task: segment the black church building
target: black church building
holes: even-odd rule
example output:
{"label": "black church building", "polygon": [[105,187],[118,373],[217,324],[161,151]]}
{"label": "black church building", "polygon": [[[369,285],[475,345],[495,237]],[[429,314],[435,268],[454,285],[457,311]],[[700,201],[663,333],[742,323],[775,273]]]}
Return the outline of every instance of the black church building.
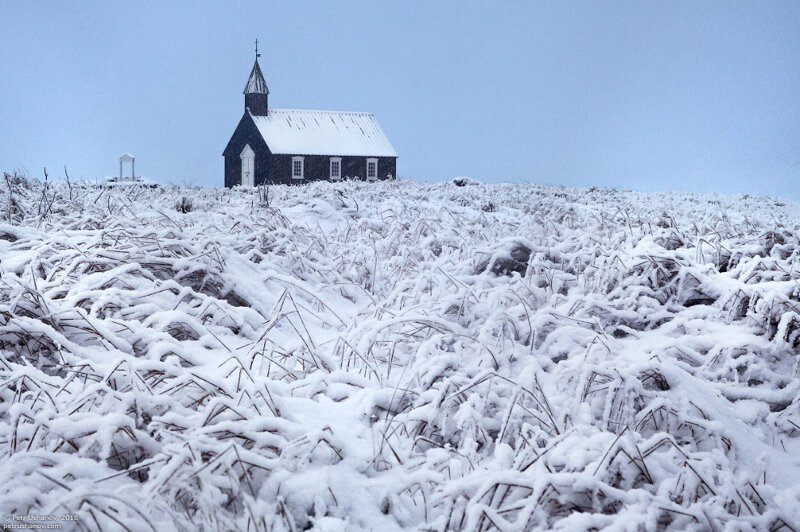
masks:
{"label": "black church building", "polygon": [[317,180],[357,179],[371,181],[395,178],[397,154],[372,113],[281,109],[270,109],[268,103],[269,90],[259,65],[258,54],[245,88],[245,111],[223,153],[225,164],[225,186],[255,186],[263,184],[295,184]]}

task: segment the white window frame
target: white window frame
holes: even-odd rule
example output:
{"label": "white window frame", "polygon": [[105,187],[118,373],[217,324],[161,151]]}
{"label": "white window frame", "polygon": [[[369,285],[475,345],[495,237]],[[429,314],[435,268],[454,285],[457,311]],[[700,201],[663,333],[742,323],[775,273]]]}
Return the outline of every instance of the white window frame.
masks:
{"label": "white window frame", "polygon": [[[366,163],[366,177],[368,181],[376,181],[378,178],[378,158],[367,158]],[[370,165],[374,163],[374,175],[370,176]]]}
{"label": "white window frame", "polygon": [[242,166],[240,174],[240,185],[250,187],[254,186],[255,160],[255,153],[249,145],[246,145],[240,154],[240,158],[242,162]]}
{"label": "white window frame", "polygon": [[[329,176],[330,180],[337,181],[341,179],[342,163],[342,157],[331,157],[329,165]],[[337,169],[337,173],[334,173],[334,164],[336,164]]]}
{"label": "white window frame", "polygon": [[[292,179],[304,179],[304,157],[298,156],[293,156],[292,159],[291,171],[291,175]],[[295,173],[296,163],[299,163],[299,175]]]}

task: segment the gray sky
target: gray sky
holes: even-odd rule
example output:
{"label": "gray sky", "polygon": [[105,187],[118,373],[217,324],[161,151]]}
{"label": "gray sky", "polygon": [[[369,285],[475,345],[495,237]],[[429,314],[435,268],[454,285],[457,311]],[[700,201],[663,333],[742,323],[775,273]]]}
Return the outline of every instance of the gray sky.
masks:
{"label": "gray sky", "polygon": [[20,2],[0,0],[0,170],[22,169],[41,177],[43,167],[60,176],[66,164],[72,177],[92,179],[117,173],[120,153],[135,153],[138,172],[157,181],[222,186],[222,151],[243,111],[242,91],[253,62],[253,40],[263,42],[261,63],[274,107],[362,111],[374,112],[400,155],[398,175],[421,180],[440,180],[466,174],[484,180],[611,186],[649,190],[683,190],[757,193],[800,199],[800,2],[455,2],[163,2]]}

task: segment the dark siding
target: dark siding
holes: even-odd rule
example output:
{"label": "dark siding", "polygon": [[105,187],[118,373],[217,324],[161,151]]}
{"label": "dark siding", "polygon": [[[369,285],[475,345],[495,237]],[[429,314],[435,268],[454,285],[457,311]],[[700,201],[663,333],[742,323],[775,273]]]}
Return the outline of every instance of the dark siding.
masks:
{"label": "dark siding", "polygon": [[[300,184],[304,182],[319,180],[329,180],[330,172],[330,157],[338,157],[337,155],[325,156],[304,156],[304,179],[292,179],[291,174],[292,155],[277,154],[272,156],[271,176],[270,183],[281,183]],[[341,175],[343,179],[366,179],[366,173],[367,157],[341,156]],[[390,175],[396,179],[396,157],[378,157],[378,179],[385,180]]]}
{"label": "dark siding", "polygon": [[254,116],[266,116],[268,111],[268,94],[252,93],[248,94],[245,94],[245,110],[249,109]]}
{"label": "dark siding", "polygon": [[396,157],[384,157],[378,159],[378,176],[382,179],[386,179],[388,175],[393,177],[391,178],[396,180],[397,176],[396,164],[397,158]]}
{"label": "dark siding", "polygon": [[245,146],[249,144],[255,153],[255,166],[254,185],[263,184],[268,178],[269,174],[271,153],[249,114],[245,113],[238,125],[223,154],[225,165],[225,186],[229,188],[241,184],[241,162],[240,155]]}

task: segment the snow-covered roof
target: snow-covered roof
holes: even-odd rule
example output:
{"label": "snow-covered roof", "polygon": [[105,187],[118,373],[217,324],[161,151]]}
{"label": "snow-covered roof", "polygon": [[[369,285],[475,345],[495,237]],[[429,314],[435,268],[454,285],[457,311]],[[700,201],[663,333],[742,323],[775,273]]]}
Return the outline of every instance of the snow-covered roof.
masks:
{"label": "snow-covered roof", "polygon": [[134,156],[128,153],[121,155],[119,159],[121,160],[120,161],[128,162],[134,160]]}
{"label": "snow-covered roof", "polygon": [[373,114],[369,113],[306,110],[270,109],[266,116],[251,116],[272,153],[280,154],[397,157],[396,153]]}
{"label": "snow-covered roof", "polygon": [[244,90],[244,94],[250,94],[254,93],[263,94],[270,94],[265,80],[257,60],[256,60]]}

